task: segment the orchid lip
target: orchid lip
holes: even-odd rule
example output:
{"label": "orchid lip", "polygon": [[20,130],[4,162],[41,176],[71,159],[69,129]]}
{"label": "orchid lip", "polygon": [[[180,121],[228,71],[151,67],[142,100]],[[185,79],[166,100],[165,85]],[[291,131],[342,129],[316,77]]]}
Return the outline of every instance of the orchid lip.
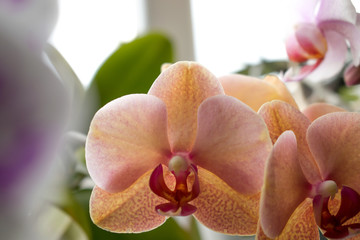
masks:
{"label": "orchid lip", "polygon": [[313,202],[315,217],[317,219],[317,223],[322,230],[324,230],[324,236],[333,239],[337,239],[342,238],[358,233],[360,230],[360,223],[353,223],[347,224],[346,222],[350,219],[356,216],[360,211],[360,195],[355,191],[349,187],[343,186],[341,192],[341,202],[340,207],[336,215],[332,215],[329,210],[328,205],[329,200],[331,196],[325,197],[318,195],[314,197]]}
{"label": "orchid lip", "polygon": [[[169,201],[168,203],[161,204],[156,206],[155,209],[160,215],[169,216],[187,216],[193,214],[197,208],[188,203],[199,196],[200,190],[198,176],[198,172],[196,166],[187,162],[183,157],[179,156],[174,156],[169,163],[169,169],[175,178],[176,182],[174,190],[170,189],[165,182],[163,172],[163,168],[161,164],[160,164],[155,168],[150,177],[149,185],[151,190],[157,195]],[[192,186],[190,190],[188,188],[188,178],[190,174],[194,174],[194,180]]]}

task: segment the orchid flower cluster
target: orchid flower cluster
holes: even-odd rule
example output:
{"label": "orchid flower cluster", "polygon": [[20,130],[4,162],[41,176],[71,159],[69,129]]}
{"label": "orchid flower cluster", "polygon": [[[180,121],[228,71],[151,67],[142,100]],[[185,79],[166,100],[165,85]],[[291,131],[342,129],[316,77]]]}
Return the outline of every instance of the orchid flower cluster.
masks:
{"label": "orchid flower cluster", "polygon": [[307,236],[311,239],[319,239],[318,227],[328,238],[343,238],[357,233],[360,229],[359,161],[360,151],[357,147],[360,142],[360,114],[347,112],[341,108],[323,103],[311,105],[301,113],[284,83],[274,76],[268,76],[263,80],[241,75],[230,75],[217,78],[201,65],[191,62],[179,62],[166,67],[155,81],[147,94],[126,95],[107,104],[96,113],[91,123],[86,144],[86,159],[89,172],[96,185],[90,198],[90,211],[92,219],[99,227],[115,232],[139,232],[148,231],[159,226],[170,216],[187,216],[192,214],[198,221],[211,229],[225,234],[248,235],[257,234],[258,239],[277,237],[287,239]]}
{"label": "orchid flower cluster", "polygon": [[[319,239],[320,234],[331,239],[360,239],[360,188],[360,115],[326,103],[312,104],[301,111],[285,84],[278,77],[269,75],[262,79],[236,74],[229,75],[218,78],[198,63],[182,61],[171,65],[166,64],[147,94],[130,94],[111,101],[96,113],[90,125],[85,148],[88,171],[95,184],[90,201],[90,214],[94,223],[104,229],[117,233],[149,231],[163,224],[168,217],[193,215],[200,223],[217,232],[235,235],[256,235],[256,239]],[[290,60],[300,63],[316,60],[314,64],[303,66],[298,76],[291,68],[285,73],[284,80],[300,80],[306,77],[326,79],[338,73],[344,65],[349,43],[352,55],[352,63],[345,73],[346,84],[351,85],[358,83],[353,69],[358,67],[360,59],[360,32],[358,15],[350,1],[325,0],[304,1],[299,13],[303,18],[296,27],[295,32],[285,41]]]}
{"label": "orchid flower cluster", "polygon": [[[113,100],[99,109],[92,119],[86,139],[85,152],[87,171],[95,184],[90,199],[90,215],[93,222],[102,229],[118,233],[137,233],[149,231],[160,226],[170,217],[194,216],[201,224],[217,232],[233,235],[255,235],[257,239],[319,239],[320,234],[330,239],[360,239],[360,114],[326,103],[316,103],[301,109],[284,82],[293,80],[298,81],[306,78],[319,80],[330,78],[339,73],[347,60],[350,48],[351,60],[344,72],[345,83],[350,86],[360,83],[360,18],[350,0],[301,0],[297,10],[301,14],[294,31],[286,40],[286,49],[290,60],[298,64],[280,77],[268,75],[262,79],[238,74],[217,77],[199,63],[184,61],[163,65],[161,74],[154,81],[147,94],[129,94]],[[4,1],[0,3],[0,97],[1,101],[0,170],[0,207],[2,215],[0,225],[3,236],[8,239],[34,238],[38,231],[32,229],[19,235],[12,227],[29,207],[18,207],[26,202],[36,202],[35,194],[44,171],[56,156],[57,147],[64,135],[69,119],[68,92],[63,77],[54,64],[44,61],[43,52],[57,17],[57,1],[34,0],[30,1]],[[16,218],[11,216],[16,209]]]}

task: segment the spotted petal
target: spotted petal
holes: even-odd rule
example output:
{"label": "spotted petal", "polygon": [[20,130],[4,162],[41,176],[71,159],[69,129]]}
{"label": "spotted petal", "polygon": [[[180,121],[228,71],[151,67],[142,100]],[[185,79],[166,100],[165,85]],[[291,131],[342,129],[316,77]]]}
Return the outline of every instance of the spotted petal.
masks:
{"label": "spotted petal", "polygon": [[197,111],[200,104],[207,98],[215,95],[224,94],[223,89],[215,76],[203,67],[196,63],[190,62],[179,62],[166,68],[159,76],[153,84],[148,93],[148,94],[156,96],[163,100],[165,102],[168,114],[168,131],[170,144],[173,151],[190,151],[196,137]]}
{"label": "spotted petal", "polygon": [[333,179],[340,187],[343,185],[350,187],[359,193],[360,191],[360,180],[359,176],[360,168],[360,115],[359,113],[353,113],[343,112],[341,113],[330,113],[319,118],[312,123],[308,130],[307,137],[310,149],[316,160],[325,179]]}
{"label": "spotted petal", "polygon": [[264,232],[269,238],[274,238],[280,235],[291,216],[300,203],[304,201],[309,194],[311,189],[310,185],[303,174],[297,158],[297,147],[296,138],[293,132],[289,131],[285,131],[279,138],[275,144],[272,153],[269,158],[266,166],[264,187],[262,191],[260,207],[260,221]]}
{"label": "spotted petal", "polygon": [[290,93],[284,83],[275,76],[267,75],[264,80],[256,78],[238,74],[231,74],[233,75],[228,75],[218,78],[222,85],[226,94],[235,97],[251,107],[254,111],[258,111],[262,104],[269,101],[276,99],[285,101],[297,107],[295,101]]}
{"label": "spotted petal", "polygon": [[[274,239],[278,240],[299,239],[311,239],[315,240],[319,239],[319,231],[315,221],[314,216],[312,204],[312,199],[307,198],[297,207],[291,216],[282,232],[279,236]],[[256,240],[271,240],[265,234],[261,228],[261,225],[259,224],[256,236]]]}
{"label": "spotted petal", "polygon": [[93,222],[98,226],[109,231],[121,233],[132,233],[148,231],[157,227],[166,221],[166,217],[159,215],[155,210],[155,206],[165,202],[153,193],[152,193],[149,187],[149,179],[151,172],[150,170],[140,178],[136,182],[123,192],[115,193],[110,193],[103,190],[97,186],[94,187],[90,200],[90,214]]}
{"label": "spotted petal", "polygon": [[309,149],[306,138],[306,133],[307,129],[310,124],[310,120],[297,109],[286,103],[281,101],[274,100],[272,102],[264,104],[259,111],[259,113],[265,121],[269,130],[270,136],[274,144],[277,139],[284,131],[289,130],[293,131],[297,139],[298,157],[301,166],[306,177],[310,183],[317,183],[322,179],[317,165]]}
{"label": "spotted petal", "polygon": [[245,104],[233,97],[221,95],[212,97],[203,102],[199,108],[198,127],[198,133],[195,144],[190,156],[195,164],[210,171],[219,177],[237,191],[244,194],[253,194],[259,192],[263,182],[263,174],[265,161],[269,154],[272,146],[266,126],[260,116],[259,116]]}
{"label": "spotted petal", "polygon": [[153,96],[142,94],[134,94],[122,97],[109,103],[99,110],[94,117],[91,124],[86,144],[86,159],[89,172],[96,185],[109,192],[119,192],[124,190],[128,187],[143,174],[160,163],[166,162],[170,152],[166,129],[166,111],[165,104],[159,99]]}
{"label": "spotted petal", "polygon": [[200,167],[198,167],[201,193],[198,198],[194,199],[192,203],[198,208],[194,215],[200,222],[212,230],[227,234],[248,235],[255,234],[258,220],[258,216],[260,193],[257,193],[251,196],[245,196],[239,193],[234,190],[218,177],[210,172]]}

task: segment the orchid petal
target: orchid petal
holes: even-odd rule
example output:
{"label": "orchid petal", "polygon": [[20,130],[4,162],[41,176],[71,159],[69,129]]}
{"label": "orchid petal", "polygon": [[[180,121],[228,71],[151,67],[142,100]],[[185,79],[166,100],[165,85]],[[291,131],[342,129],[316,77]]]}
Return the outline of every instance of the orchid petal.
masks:
{"label": "orchid petal", "polygon": [[321,230],[326,237],[331,238],[342,238],[346,237],[346,239],[359,239],[359,235],[356,237],[350,237],[359,233],[360,227],[360,213],[359,194],[354,191],[350,188],[343,186],[333,198],[323,198],[319,195],[313,199],[314,213],[316,221]]}
{"label": "orchid petal", "polygon": [[166,129],[166,111],[165,104],[159,99],[153,96],[142,94],[134,94],[119,98],[107,104],[96,113],[91,124],[86,144],[86,159],[89,172],[96,185],[109,192],[119,192],[124,190],[143,174],[160,163],[166,162],[170,152]]}
{"label": "orchid petal", "polygon": [[321,31],[316,25],[308,23],[302,23],[297,25],[295,34],[297,40],[299,44],[305,52],[309,55],[308,58],[319,58],[323,57],[326,52],[327,48],[327,44],[325,39]]}
{"label": "orchid petal", "polygon": [[312,22],[314,21],[314,17],[315,11],[317,5],[320,0],[295,0],[297,1],[292,1],[294,5],[293,7],[294,17],[296,21],[301,22]]}
{"label": "orchid petal", "polygon": [[198,117],[198,133],[195,144],[190,156],[195,164],[208,170],[215,174],[237,191],[243,194],[253,194],[260,191],[263,181],[263,174],[265,161],[269,154],[272,146],[266,126],[260,116],[259,116],[245,104],[233,97],[223,95],[212,97],[206,100],[200,105]]}
{"label": "orchid petal", "polygon": [[324,59],[318,59],[314,64],[310,65],[306,65],[300,68],[299,74],[298,72],[297,74],[296,67],[289,68],[285,73],[284,76],[284,81],[300,81],[304,79],[309,75],[320,65],[323,60]]}
{"label": "orchid petal", "polygon": [[337,106],[325,103],[316,103],[309,105],[307,108],[302,111],[305,116],[311,121],[313,121],[319,117],[329,113],[336,112],[346,112],[346,110]]}
{"label": "orchid petal", "polygon": [[316,19],[319,24],[324,21],[331,20],[339,20],[348,22],[354,24],[356,23],[356,19],[357,15],[356,10],[351,1],[352,0],[321,0],[320,3],[319,9],[317,14]]}
{"label": "orchid petal", "polygon": [[254,110],[254,111],[258,111],[262,104],[269,101],[276,99],[285,101],[297,107],[296,103],[292,96],[287,88],[284,83],[275,76],[266,76],[263,80],[256,78],[238,74],[233,74],[221,77],[220,76],[219,80],[224,88],[225,94],[235,97],[243,102]]}
{"label": "orchid petal", "polygon": [[190,62],[179,62],[167,68],[162,72],[153,84],[148,93],[157,96],[165,102],[168,114],[168,132],[171,148],[174,152],[179,151],[190,151],[196,136],[197,110],[200,104],[207,98],[215,95],[224,94],[223,89],[215,76],[206,69],[196,63]]}
{"label": "orchid petal", "polygon": [[68,124],[69,116],[69,104],[67,92],[61,81],[48,66],[39,55],[20,45],[9,36],[1,31],[0,27],[0,117],[0,204],[3,210],[12,207],[19,209],[23,202],[30,202],[39,197],[33,193],[40,189],[40,183],[49,180],[46,173],[56,158],[60,141],[63,135],[63,131]]}
{"label": "orchid petal", "polygon": [[341,21],[326,21],[320,23],[319,26],[324,31],[334,31],[341,35],[348,40],[350,44],[353,62],[354,66],[358,66],[360,62],[360,29],[353,24],[347,22]]}
{"label": "orchid petal", "polygon": [[299,204],[304,201],[309,194],[311,189],[310,185],[303,174],[302,170],[297,158],[297,145],[296,138],[293,132],[289,131],[286,131],[279,137],[268,160],[265,173],[265,180],[262,192],[260,206],[260,217],[261,225],[265,234],[271,238],[274,238],[280,235],[286,224]]}
{"label": "orchid petal", "polygon": [[350,64],[346,69],[344,72],[344,81],[347,87],[348,86],[352,86],[358,84],[360,84],[360,66],[355,67],[353,64]]}
{"label": "orchid petal", "polygon": [[309,58],[309,54],[303,49],[298,40],[295,33],[293,33],[287,37],[285,41],[286,51],[288,56],[291,61],[298,62],[304,62],[308,60]]}
{"label": "orchid petal", "polygon": [[360,113],[343,113],[331,113],[323,116],[314,121],[309,127],[307,137],[310,149],[316,160],[325,179],[330,179],[335,181],[340,188],[343,185],[349,186],[359,193],[360,191],[360,180],[359,176],[360,168],[359,160],[360,152]]}
{"label": "orchid petal", "polygon": [[11,1],[7,0],[5,1],[0,1],[0,24],[1,34],[3,34],[11,37],[16,44],[20,44],[30,49],[35,53],[40,53],[43,49],[56,24],[58,16],[58,0],[42,0],[20,1]]}
{"label": "orchid petal", "polygon": [[[278,240],[299,239],[319,239],[319,231],[314,218],[312,203],[311,199],[307,198],[297,207],[287,223],[281,234],[274,239]],[[270,239],[264,234],[259,223],[257,234],[257,240],[261,240]]]}
{"label": "orchid petal", "polygon": [[298,159],[304,173],[306,177],[310,183],[317,183],[322,179],[317,165],[309,149],[306,139],[306,133],[307,129],[310,124],[310,120],[297,109],[290,105],[281,101],[276,100],[265,104],[260,108],[259,113],[263,118],[269,130],[270,136],[274,144],[277,139],[284,131],[288,130],[292,130],[295,134],[297,139],[298,155]]}
{"label": "orchid petal", "polygon": [[325,55],[323,60],[321,62],[307,77],[315,81],[318,81],[329,78],[340,72],[344,64],[346,57],[347,50],[347,46],[345,41],[343,37],[338,33],[334,31],[327,31],[323,32],[328,44],[328,49]]}
{"label": "orchid petal", "polygon": [[258,220],[258,216],[260,193],[257,193],[251,196],[245,196],[235,191],[223,181],[215,175],[208,171],[200,167],[198,167],[201,192],[198,198],[194,199],[191,203],[198,208],[194,215],[200,222],[212,230],[227,234],[250,235],[255,234]]}
{"label": "orchid petal", "polygon": [[149,187],[149,179],[151,172],[150,170],[136,181],[136,182],[123,192],[115,193],[110,193],[103,190],[97,186],[94,187],[90,200],[90,214],[93,222],[99,227],[109,231],[121,233],[132,233],[148,231],[157,227],[166,221],[166,217],[160,215],[155,211],[155,207],[160,204],[164,203],[164,200],[152,193]]}

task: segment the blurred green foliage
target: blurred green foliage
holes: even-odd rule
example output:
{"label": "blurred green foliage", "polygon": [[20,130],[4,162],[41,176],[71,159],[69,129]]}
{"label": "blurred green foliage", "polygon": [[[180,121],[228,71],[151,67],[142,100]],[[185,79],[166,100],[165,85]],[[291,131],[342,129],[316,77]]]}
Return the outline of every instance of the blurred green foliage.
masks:
{"label": "blurred green foliage", "polygon": [[122,45],[106,60],[96,73],[92,82],[89,88],[96,88],[99,95],[99,102],[101,106],[114,99],[127,94],[136,93],[147,93],[147,92],[154,81],[160,73],[161,65],[164,63],[168,63],[173,61],[173,54],[171,42],[166,36],[156,33],[152,33],[141,37],[140,37],[131,42]]}
{"label": "blurred green foliage", "polygon": [[125,95],[135,93],[147,93],[152,84],[160,73],[162,64],[173,62],[173,47],[169,38],[163,34],[157,33],[149,33],[149,34],[139,37],[131,42],[122,44],[117,50],[108,57],[96,73],[88,89],[87,89],[82,111],[82,128],[78,129],[82,132],[86,133],[91,120],[97,110],[110,101]]}
{"label": "blurred green foliage", "polygon": [[259,63],[254,65],[250,64],[246,65],[245,68],[241,69],[235,73],[246,75],[257,77],[268,74],[273,73],[285,72],[288,68],[289,62],[287,61],[271,61],[263,60]]}

